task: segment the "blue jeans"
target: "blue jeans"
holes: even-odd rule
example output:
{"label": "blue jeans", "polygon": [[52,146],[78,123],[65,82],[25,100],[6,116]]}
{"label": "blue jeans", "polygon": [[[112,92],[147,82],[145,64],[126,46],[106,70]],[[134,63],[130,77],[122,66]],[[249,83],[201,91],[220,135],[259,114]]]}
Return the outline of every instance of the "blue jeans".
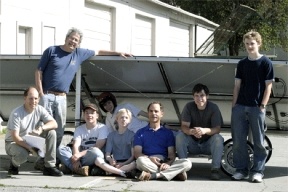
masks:
{"label": "blue jeans", "polygon": [[188,152],[195,155],[198,154],[212,155],[212,162],[211,169],[219,169],[221,165],[221,161],[223,153],[223,149],[224,147],[223,145],[224,141],[223,137],[219,134],[215,134],[211,136],[208,140],[201,143],[200,143],[192,138],[191,136],[186,134],[181,131],[180,130],[176,137],[176,148],[177,154],[180,159],[184,158],[188,158],[187,157]]}
{"label": "blue jeans", "polygon": [[67,109],[67,105],[66,96],[56,96],[53,94],[45,94],[41,99],[39,103],[41,105],[49,112],[49,114],[53,116],[53,117],[56,121],[58,125],[58,127],[56,130],[57,138],[56,147],[58,148],[62,140],[63,134],[64,136],[64,131],[66,123]]}
{"label": "blue jeans", "polygon": [[261,111],[259,107],[250,107],[236,104],[232,109],[231,127],[233,143],[233,162],[237,172],[239,172],[243,174],[248,175],[249,171],[249,159],[247,145],[247,138],[249,131],[249,127],[250,127],[252,134],[254,148],[253,149],[254,152],[253,157],[253,166],[250,172],[251,174],[258,173],[263,174],[265,168],[265,164],[267,153],[264,145],[265,129],[265,113]]}
{"label": "blue jeans", "polygon": [[[93,148],[88,149],[86,154],[82,157],[81,156],[80,162],[82,166],[91,166],[95,164],[95,161],[97,157],[104,159],[104,155],[102,151],[98,148],[97,147],[93,147]],[[58,149],[57,152],[57,156],[60,160],[62,164],[66,165],[70,170],[73,170],[73,165],[70,159],[72,156],[72,151],[70,147],[61,145]]]}

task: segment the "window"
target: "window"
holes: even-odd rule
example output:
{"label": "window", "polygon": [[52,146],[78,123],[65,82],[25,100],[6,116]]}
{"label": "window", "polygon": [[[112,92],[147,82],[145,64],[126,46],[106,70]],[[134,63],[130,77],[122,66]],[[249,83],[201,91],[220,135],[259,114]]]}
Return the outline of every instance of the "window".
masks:
{"label": "window", "polygon": [[17,53],[15,54],[20,55],[31,54],[32,52],[32,39],[31,41],[32,33],[32,28],[27,27],[19,26],[17,37]]}
{"label": "window", "polygon": [[133,36],[132,47],[132,51],[135,55],[150,56],[155,54],[154,51],[154,19],[139,15],[136,15],[134,27],[133,25]]}

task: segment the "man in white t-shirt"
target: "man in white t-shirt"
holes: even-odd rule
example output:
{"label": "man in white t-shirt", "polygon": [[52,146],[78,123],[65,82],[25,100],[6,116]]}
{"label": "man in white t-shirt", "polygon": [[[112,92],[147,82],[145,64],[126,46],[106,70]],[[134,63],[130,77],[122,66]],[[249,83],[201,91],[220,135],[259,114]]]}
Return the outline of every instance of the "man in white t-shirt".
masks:
{"label": "man in white t-shirt", "polygon": [[108,135],[108,131],[107,127],[103,124],[97,121],[99,116],[97,107],[93,104],[88,104],[83,108],[84,118],[86,123],[77,127],[74,133],[73,141],[73,145],[72,149],[68,146],[59,146],[57,157],[61,160],[61,165],[60,169],[65,173],[75,172],[77,174],[85,176],[89,176],[89,166],[93,166],[97,157],[104,159],[104,155],[102,151],[105,147],[106,141]]}

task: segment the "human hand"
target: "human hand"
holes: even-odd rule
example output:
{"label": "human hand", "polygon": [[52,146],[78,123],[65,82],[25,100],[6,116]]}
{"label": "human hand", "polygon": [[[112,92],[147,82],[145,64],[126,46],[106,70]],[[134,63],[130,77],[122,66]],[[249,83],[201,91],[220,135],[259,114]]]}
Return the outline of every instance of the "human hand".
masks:
{"label": "human hand", "polygon": [[33,131],[29,133],[30,135],[39,136],[43,133],[43,129],[41,125],[40,127],[36,128],[37,129],[31,130]]}
{"label": "human hand", "polygon": [[120,52],[119,55],[120,56],[125,58],[129,57],[133,57],[133,55],[128,53],[124,53]]}
{"label": "human hand", "polygon": [[72,155],[70,159],[71,159],[72,163],[74,163],[78,161],[79,161],[79,160],[81,157],[79,153]]}
{"label": "human hand", "polygon": [[30,147],[32,148],[29,148],[29,156],[36,156],[37,158],[38,155],[38,151],[40,150],[34,147]]}
{"label": "human hand", "polygon": [[159,167],[160,165],[161,167],[161,162],[160,164],[161,159],[155,156],[150,156],[149,159],[155,164]]}
{"label": "human hand", "polygon": [[195,133],[194,131],[194,136],[197,138],[201,138],[203,134],[204,135],[205,134],[204,131],[204,129],[200,127],[195,127],[194,129]]}
{"label": "human hand", "polygon": [[120,168],[126,164],[122,163],[116,163],[115,167],[119,169]]}
{"label": "human hand", "polygon": [[110,165],[115,166],[116,166],[116,161],[113,159],[115,158],[111,158],[108,160]]}
{"label": "human hand", "polygon": [[159,170],[160,168],[160,172],[161,171],[168,169],[170,166],[170,165],[166,163],[162,163],[160,166]]}

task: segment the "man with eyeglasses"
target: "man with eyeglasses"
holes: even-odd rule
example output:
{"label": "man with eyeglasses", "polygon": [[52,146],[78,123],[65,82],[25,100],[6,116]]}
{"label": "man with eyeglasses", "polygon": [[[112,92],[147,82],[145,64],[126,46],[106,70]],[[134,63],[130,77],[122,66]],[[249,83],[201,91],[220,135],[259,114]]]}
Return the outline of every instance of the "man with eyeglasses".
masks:
{"label": "man with eyeglasses", "polygon": [[219,134],[223,121],[221,113],[218,107],[215,103],[208,101],[209,94],[209,90],[207,86],[199,83],[194,86],[192,93],[194,100],[186,104],[182,112],[181,117],[181,131],[177,134],[176,139],[176,148],[177,154],[180,159],[187,158],[188,153],[195,155],[199,154],[212,155],[211,176],[211,180],[220,180],[220,176],[219,171],[221,165],[221,161],[223,150],[223,144],[224,140],[222,136]]}

